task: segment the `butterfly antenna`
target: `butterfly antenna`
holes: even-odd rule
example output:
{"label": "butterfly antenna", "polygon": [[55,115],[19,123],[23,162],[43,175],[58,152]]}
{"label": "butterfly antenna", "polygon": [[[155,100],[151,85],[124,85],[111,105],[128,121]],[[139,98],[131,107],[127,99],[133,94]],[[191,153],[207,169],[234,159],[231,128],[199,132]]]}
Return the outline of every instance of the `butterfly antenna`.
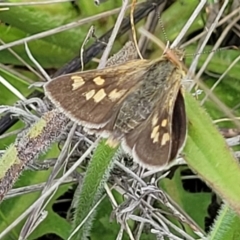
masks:
{"label": "butterfly antenna", "polygon": [[215,53],[223,50],[229,49],[229,47],[222,47],[224,48],[219,48],[214,50],[202,51],[204,52],[199,52],[192,54],[187,54],[184,56],[195,56],[203,54]]}
{"label": "butterfly antenna", "polygon": [[168,40],[164,51],[163,50],[163,54],[165,54],[169,48],[170,44],[170,42]]}
{"label": "butterfly antenna", "polygon": [[167,43],[168,42],[170,41],[168,39],[167,36],[163,23],[159,14],[158,15],[159,23],[163,33],[164,37]]}

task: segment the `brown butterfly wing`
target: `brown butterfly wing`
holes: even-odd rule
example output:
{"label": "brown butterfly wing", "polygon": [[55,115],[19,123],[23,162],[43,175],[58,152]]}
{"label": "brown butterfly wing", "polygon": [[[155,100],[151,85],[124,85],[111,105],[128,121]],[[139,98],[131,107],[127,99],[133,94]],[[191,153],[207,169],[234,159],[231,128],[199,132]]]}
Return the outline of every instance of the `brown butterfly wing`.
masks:
{"label": "brown butterfly wing", "polygon": [[[122,145],[124,150],[132,153],[134,160],[135,158],[138,162],[147,167],[162,166],[166,165],[171,154],[171,148],[172,144],[171,137],[171,133],[172,131],[170,123],[163,127],[157,127],[162,125],[161,124],[162,119],[167,119],[167,121],[171,121],[167,111],[165,111],[156,113],[159,115],[152,115],[148,121],[144,122],[135,129],[126,135]],[[159,117],[154,128],[150,122],[157,116]]]}
{"label": "brown butterfly wing", "polygon": [[183,71],[175,69],[167,80],[170,84],[168,91],[163,91],[159,93],[153,112],[146,121],[139,124],[136,128],[125,135],[123,143],[123,148],[129,152],[132,152],[133,157],[146,166],[151,167],[157,166],[158,167],[168,164],[177,155],[179,148],[184,144],[186,133],[186,118],[184,101],[180,87]]}
{"label": "brown butterfly wing", "polygon": [[[151,168],[156,167],[163,167],[170,163],[169,162],[175,158],[179,150],[184,143],[186,135],[186,122],[185,107],[182,95],[179,90],[175,104],[172,115],[165,109],[157,109],[158,111],[151,115],[148,121],[144,122],[135,129],[126,135],[123,142],[123,149],[128,152],[131,152],[133,156],[137,161],[143,165]],[[152,122],[156,122],[157,123],[153,126]],[[152,120],[157,118],[157,120]]]}
{"label": "brown butterfly wing", "polygon": [[87,127],[99,128],[105,126],[111,119],[115,112],[117,112],[121,103],[126,97],[131,92],[137,87],[142,75],[145,69],[144,64],[149,61],[141,60],[133,60],[125,64],[99,70],[94,70],[66,75],[57,78],[46,84],[44,87],[46,95],[55,105],[58,108],[62,111],[72,120],[82,124]]}

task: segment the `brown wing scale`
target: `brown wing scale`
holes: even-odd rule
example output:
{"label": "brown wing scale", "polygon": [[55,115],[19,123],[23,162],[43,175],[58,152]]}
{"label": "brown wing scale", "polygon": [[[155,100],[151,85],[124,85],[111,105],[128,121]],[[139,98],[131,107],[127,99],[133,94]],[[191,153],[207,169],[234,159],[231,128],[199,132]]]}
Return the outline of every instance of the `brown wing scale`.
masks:
{"label": "brown wing scale", "polygon": [[123,147],[126,151],[131,152],[134,158],[144,165],[150,167],[162,167],[166,165],[175,158],[179,150],[185,141],[186,133],[186,117],[184,101],[180,87],[182,72],[180,71],[174,71],[170,77],[176,78],[176,84],[172,86],[170,91],[163,95],[159,94],[159,98],[154,110],[147,120],[137,126],[135,129],[124,136]]}
{"label": "brown wing scale", "polygon": [[[117,111],[122,100],[126,98],[127,95],[137,87],[145,68],[143,63],[147,63],[150,61],[142,60],[133,60],[125,64],[99,70],[94,70],[65,75],[52,80],[44,86],[46,96],[61,110],[72,120],[84,125],[83,126],[97,128],[104,126],[110,120],[112,115]],[[138,67],[142,65],[142,69]]]}

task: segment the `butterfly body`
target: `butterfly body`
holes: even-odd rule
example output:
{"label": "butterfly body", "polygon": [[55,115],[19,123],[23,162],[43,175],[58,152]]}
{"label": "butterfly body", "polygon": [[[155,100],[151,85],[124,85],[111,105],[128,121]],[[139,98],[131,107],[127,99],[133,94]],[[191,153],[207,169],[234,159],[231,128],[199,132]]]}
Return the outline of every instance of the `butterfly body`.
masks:
{"label": "butterfly body", "polygon": [[186,121],[184,101],[181,90],[181,81],[185,74],[181,67],[181,64],[176,64],[175,60],[172,61],[167,55],[163,55],[160,59],[151,61],[149,60],[133,60],[123,64],[98,70],[93,70],[71,74],[59,77],[53,80],[45,85],[45,91],[50,100],[72,120],[81,124],[92,131],[100,133],[122,142],[122,147],[133,155],[134,159],[142,163],[146,166],[155,167],[163,166],[176,157],[179,149],[184,144],[186,133]]}

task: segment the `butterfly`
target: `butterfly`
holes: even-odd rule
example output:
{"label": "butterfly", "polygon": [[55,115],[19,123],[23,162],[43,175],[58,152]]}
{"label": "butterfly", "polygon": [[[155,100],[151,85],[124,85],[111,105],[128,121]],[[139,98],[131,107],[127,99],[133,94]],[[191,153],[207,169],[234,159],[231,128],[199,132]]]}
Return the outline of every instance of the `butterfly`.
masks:
{"label": "butterfly", "polygon": [[165,52],[159,59],[153,60],[134,59],[118,65],[94,70],[72,73],[58,77],[49,82],[44,85],[45,94],[55,106],[73,121],[82,125],[91,132],[94,132],[110,139],[120,141],[123,149],[132,155],[134,160],[146,167],[151,168],[163,168],[175,159],[179,151],[183,146],[185,141],[187,128],[185,106],[181,82],[185,75],[181,62],[184,53],[178,49],[173,49]]}

